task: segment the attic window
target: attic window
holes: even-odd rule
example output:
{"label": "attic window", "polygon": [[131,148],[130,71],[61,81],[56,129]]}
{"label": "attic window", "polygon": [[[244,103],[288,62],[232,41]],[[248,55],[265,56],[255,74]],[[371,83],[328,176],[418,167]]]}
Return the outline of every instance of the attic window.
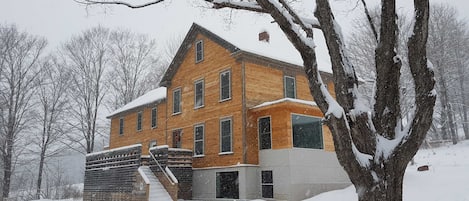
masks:
{"label": "attic window", "polygon": [[198,63],[202,61],[204,56],[203,53],[204,52],[203,49],[203,42],[204,41],[200,40],[196,42],[196,61],[194,62]]}

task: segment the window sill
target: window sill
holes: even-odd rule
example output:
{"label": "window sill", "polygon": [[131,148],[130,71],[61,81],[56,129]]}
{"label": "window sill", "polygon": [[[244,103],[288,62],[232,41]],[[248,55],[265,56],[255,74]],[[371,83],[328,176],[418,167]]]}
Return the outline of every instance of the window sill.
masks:
{"label": "window sill", "polygon": [[200,106],[194,107],[194,111],[195,110],[199,109],[204,108],[204,105],[202,105]]}
{"label": "window sill", "polygon": [[175,113],[170,114],[173,116],[175,116],[181,114],[183,112],[179,112]]}
{"label": "window sill", "polygon": [[157,126],[153,126],[155,127],[151,127],[151,129],[157,129],[159,127]]}
{"label": "window sill", "polygon": [[230,101],[232,98],[231,97],[226,99],[220,100],[219,99],[219,103],[226,102],[226,101]]}
{"label": "window sill", "polygon": [[232,152],[222,152],[217,155],[231,155],[234,153]]}
{"label": "window sill", "polygon": [[205,155],[194,155],[193,158],[201,158],[205,157]]}

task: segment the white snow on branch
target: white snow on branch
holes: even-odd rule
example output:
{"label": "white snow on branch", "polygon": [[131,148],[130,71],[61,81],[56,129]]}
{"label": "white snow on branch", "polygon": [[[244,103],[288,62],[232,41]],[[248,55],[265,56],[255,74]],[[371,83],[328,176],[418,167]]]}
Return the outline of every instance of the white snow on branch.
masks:
{"label": "white snow on branch", "polygon": [[[319,85],[320,83],[320,89],[325,98],[325,99],[328,104],[328,110],[325,115],[326,116],[330,115],[330,114],[334,115],[334,117],[338,118],[338,119],[342,117],[344,113],[344,110],[339,104],[332,96],[329,92],[322,80],[321,75],[320,77],[319,71],[317,71],[318,75],[317,74]],[[347,121],[347,125],[348,127],[348,123]]]}
{"label": "white snow on branch", "polygon": [[370,165],[370,161],[372,161],[373,157],[371,155],[367,154],[365,154],[359,151],[356,147],[354,143],[352,141],[352,149],[353,153],[355,156],[355,158],[360,165],[361,166],[365,168],[368,168]]}
{"label": "white snow on branch", "polygon": [[262,10],[262,6],[261,8],[256,2],[251,1],[233,0],[214,0],[213,3],[216,4],[228,4],[232,5],[236,7],[250,8],[256,10]]}

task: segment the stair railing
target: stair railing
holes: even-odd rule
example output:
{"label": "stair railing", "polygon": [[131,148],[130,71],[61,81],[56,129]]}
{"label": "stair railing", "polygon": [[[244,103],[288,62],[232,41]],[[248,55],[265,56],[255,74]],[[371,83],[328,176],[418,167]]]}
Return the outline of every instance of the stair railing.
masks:
{"label": "stair railing", "polygon": [[161,171],[165,176],[169,182],[173,185],[175,185],[175,184],[166,172],[162,167],[151,151],[149,152],[152,159],[154,160]]}

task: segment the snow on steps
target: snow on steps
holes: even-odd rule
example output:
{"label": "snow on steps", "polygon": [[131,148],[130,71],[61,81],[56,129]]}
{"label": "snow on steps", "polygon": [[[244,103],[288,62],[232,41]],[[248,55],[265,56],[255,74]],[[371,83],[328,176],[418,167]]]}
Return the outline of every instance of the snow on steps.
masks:
{"label": "snow on steps", "polygon": [[140,174],[145,181],[145,182],[149,184],[149,201],[172,201],[172,199],[166,190],[153,173],[148,166],[140,166],[138,170]]}

